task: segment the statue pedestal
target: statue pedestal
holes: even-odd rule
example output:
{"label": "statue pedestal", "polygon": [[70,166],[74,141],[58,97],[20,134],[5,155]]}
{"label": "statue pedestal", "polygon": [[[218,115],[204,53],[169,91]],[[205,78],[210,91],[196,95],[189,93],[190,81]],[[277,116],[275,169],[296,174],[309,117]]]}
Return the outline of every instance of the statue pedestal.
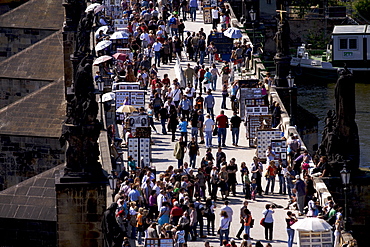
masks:
{"label": "statue pedestal", "polygon": [[290,69],[290,63],[291,57],[289,56],[283,56],[275,55],[274,60],[276,67],[276,74],[274,79],[276,86],[281,87],[288,87],[288,83],[286,78],[289,73]]}
{"label": "statue pedestal", "polygon": [[106,181],[90,182],[84,178],[68,176],[64,176],[62,177],[56,177],[55,185],[56,191],[57,218],[58,246],[79,247],[89,247],[94,246],[99,247],[103,247],[103,235],[101,225],[103,214],[106,208],[106,192],[107,183]]}

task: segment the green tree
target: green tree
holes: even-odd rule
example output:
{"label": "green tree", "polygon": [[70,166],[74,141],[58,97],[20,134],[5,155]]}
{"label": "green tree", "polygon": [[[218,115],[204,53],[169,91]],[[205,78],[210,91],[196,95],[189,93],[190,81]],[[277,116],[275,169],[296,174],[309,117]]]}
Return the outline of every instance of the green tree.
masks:
{"label": "green tree", "polygon": [[358,0],[354,2],[354,7],[358,13],[361,17],[367,19],[365,20],[370,20],[370,0]]}

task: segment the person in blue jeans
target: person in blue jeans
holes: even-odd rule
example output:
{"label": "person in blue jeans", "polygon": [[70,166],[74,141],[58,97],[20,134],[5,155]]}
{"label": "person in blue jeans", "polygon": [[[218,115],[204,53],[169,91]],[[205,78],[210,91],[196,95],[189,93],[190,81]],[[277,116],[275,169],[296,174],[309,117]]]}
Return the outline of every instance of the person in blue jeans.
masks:
{"label": "person in blue jeans", "polygon": [[216,118],[216,124],[218,128],[218,147],[225,147],[226,133],[226,129],[228,125],[228,117],[225,115],[223,110],[221,110],[220,115],[219,114]]}
{"label": "person in blue jeans", "polygon": [[190,0],[189,4],[190,10],[190,17],[192,22],[194,22],[196,19],[196,11],[198,7],[198,5],[197,0]]}
{"label": "person in blue jeans", "polygon": [[272,195],[274,191],[275,179],[276,171],[275,162],[276,161],[272,160],[269,162],[269,166],[265,169],[267,170],[267,174],[266,178],[267,180],[267,184],[265,190],[265,195],[267,195],[271,184],[271,193]]}
{"label": "person in blue jeans", "polygon": [[290,227],[297,221],[297,220],[296,216],[290,211],[287,212],[286,222],[286,226],[288,237],[288,247],[292,247],[293,246],[294,236],[295,230]]}
{"label": "person in blue jeans", "polygon": [[220,246],[222,246],[224,238],[228,243],[229,239],[229,231],[230,219],[226,211],[221,211],[220,216],[221,216],[220,220],[220,224],[219,228],[220,232]]}
{"label": "person in blue jeans", "polygon": [[239,135],[240,129],[240,125],[242,121],[240,117],[238,116],[236,111],[234,111],[233,115],[230,120],[231,125],[232,137],[232,145],[237,146],[238,146]]}

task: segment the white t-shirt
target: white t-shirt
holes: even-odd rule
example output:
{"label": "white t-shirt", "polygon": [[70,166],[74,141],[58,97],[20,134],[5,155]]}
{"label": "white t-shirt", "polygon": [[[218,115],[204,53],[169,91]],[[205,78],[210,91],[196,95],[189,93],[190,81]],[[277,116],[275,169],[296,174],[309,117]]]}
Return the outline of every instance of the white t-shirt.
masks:
{"label": "white t-shirt", "polygon": [[188,98],[191,97],[192,98],[193,97],[195,92],[196,92],[194,88],[193,87],[191,88],[187,87],[185,90],[186,94]]}
{"label": "white t-shirt", "polygon": [[203,129],[206,131],[212,131],[212,127],[215,123],[213,122],[215,121],[210,118],[207,118],[204,123],[205,128]]}
{"label": "white t-shirt", "polygon": [[171,91],[171,96],[174,102],[175,101],[180,101],[181,97],[181,90],[179,89],[173,89],[175,90]]}
{"label": "white t-shirt", "polygon": [[212,18],[214,19],[218,19],[219,17],[219,11],[216,9],[212,9]]}

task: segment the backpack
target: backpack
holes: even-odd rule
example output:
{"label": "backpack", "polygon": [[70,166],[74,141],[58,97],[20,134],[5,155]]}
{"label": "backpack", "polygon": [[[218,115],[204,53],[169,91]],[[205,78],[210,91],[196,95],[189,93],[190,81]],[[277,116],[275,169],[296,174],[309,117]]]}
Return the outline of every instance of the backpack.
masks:
{"label": "backpack", "polygon": [[173,17],[169,20],[169,24],[171,25],[175,25],[176,23],[176,19],[177,18]]}
{"label": "backpack", "polygon": [[229,74],[231,71],[229,67],[230,66],[226,66],[226,68],[225,66],[223,70],[224,74]]}

